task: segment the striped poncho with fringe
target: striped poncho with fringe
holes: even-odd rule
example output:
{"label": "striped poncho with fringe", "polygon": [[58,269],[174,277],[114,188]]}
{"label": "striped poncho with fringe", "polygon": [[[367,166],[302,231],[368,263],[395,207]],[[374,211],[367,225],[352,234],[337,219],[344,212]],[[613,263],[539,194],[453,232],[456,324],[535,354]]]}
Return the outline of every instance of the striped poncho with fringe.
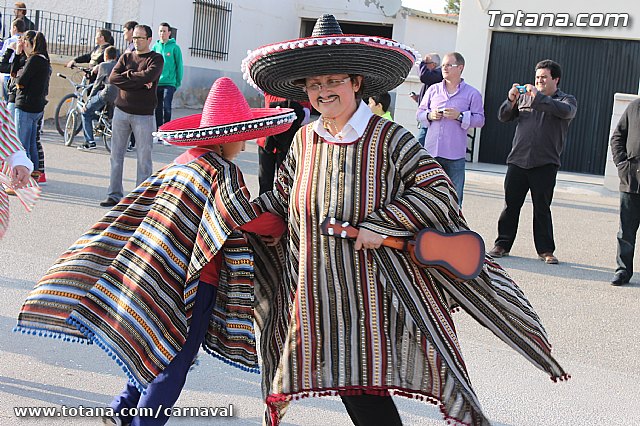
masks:
{"label": "striped poncho with fringe", "polygon": [[248,201],[249,193],[237,166],[210,151],[186,164],[171,164],[151,176],[108,213],[61,256],[29,294],[19,314],[16,331],[70,340],[97,344],[118,362],[131,380],[141,391],[167,366],[185,342],[201,269],[221,250],[224,256],[215,306],[203,346],[211,354],[245,370],[259,372],[253,324],[253,270],[252,255],[242,233],[233,230],[257,217],[255,209]]}
{"label": "striped poncho with fringe", "polygon": [[330,144],[322,139],[308,126],[299,131],[276,180],[274,191],[263,195],[255,201],[261,208],[289,219],[289,237],[286,247],[275,250],[254,241],[256,284],[256,320],[261,333],[261,351],[263,362],[263,392],[267,405],[265,423],[278,424],[291,400],[309,396],[372,394],[408,396],[437,404],[446,419],[455,424],[484,425],[489,423],[471,386],[450,312],[459,306],[535,365],[549,374],[554,380],[567,378],[566,373],[552,356],[546,333],[536,313],[521,290],[489,256],[478,279],[458,283],[435,270],[418,267],[407,253],[385,247],[374,250],[355,251],[352,241],[321,235],[320,224],[328,216],[389,236],[410,237],[427,226],[447,233],[469,228],[459,210],[454,188],[440,166],[404,128],[373,115],[361,139],[352,144]]}

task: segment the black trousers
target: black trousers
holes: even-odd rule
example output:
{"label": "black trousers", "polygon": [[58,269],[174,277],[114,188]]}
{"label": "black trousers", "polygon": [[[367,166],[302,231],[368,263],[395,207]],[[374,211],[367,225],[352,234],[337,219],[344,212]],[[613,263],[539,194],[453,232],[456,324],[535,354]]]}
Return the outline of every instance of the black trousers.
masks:
{"label": "black trousers", "polygon": [[262,194],[273,189],[275,173],[286,157],[287,151],[282,152],[278,151],[275,153],[267,152],[263,147],[258,147],[259,161],[259,172],[258,176],[259,182],[259,193]]}
{"label": "black trousers", "polygon": [[636,235],[640,224],[640,194],[620,192],[620,225],[617,237],[617,254],[616,259],[617,267],[616,271],[626,270],[630,276],[633,275],[633,260],[635,248]]}
{"label": "black trousers", "polygon": [[509,163],[504,182],[505,200],[505,205],[498,222],[498,237],[494,243],[509,252],[514,242],[518,228],[520,212],[528,192],[530,191],[534,210],[533,227],[534,242],[537,253],[554,252],[555,248],[552,219],[550,207],[552,201],[558,170],[558,166],[552,164],[529,169],[524,169]]}
{"label": "black trousers", "polygon": [[379,396],[363,394],[364,395],[344,396],[340,396],[352,421],[355,426],[402,426],[402,422],[394,402],[391,396]]}

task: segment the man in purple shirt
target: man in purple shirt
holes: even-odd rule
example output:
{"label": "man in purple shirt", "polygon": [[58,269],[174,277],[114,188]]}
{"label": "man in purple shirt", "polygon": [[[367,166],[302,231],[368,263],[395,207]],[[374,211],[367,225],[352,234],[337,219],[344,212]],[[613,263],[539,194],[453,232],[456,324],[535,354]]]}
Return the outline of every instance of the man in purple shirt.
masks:
{"label": "man in purple shirt", "polygon": [[461,54],[453,52],[444,56],[442,65],[443,81],[428,88],[418,108],[417,118],[428,130],[425,142],[425,149],[439,162],[454,184],[459,200],[459,204],[462,205],[465,174],[465,161],[467,142],[467,130],[474,127],[479,128],[483,126],[485,122],[482,97],[479,91],[466,83],[461,77],[465,62]]}

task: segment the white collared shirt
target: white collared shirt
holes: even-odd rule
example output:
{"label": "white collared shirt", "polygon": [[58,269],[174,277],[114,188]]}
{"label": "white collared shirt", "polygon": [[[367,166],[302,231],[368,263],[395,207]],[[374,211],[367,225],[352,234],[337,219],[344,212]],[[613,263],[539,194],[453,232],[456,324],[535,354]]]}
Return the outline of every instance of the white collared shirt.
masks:
{"label": "white collared shirt", "polygon": [[313,123],[313,129],[319,136],[332,143],[341,144],[345,144],[352,143],[359,139],[364,133],[370,119],[373,114],[367,104],[362,101],[355,112],[340,132],[334,136],[329,133],[323,126],[322,121],[322,116]]}

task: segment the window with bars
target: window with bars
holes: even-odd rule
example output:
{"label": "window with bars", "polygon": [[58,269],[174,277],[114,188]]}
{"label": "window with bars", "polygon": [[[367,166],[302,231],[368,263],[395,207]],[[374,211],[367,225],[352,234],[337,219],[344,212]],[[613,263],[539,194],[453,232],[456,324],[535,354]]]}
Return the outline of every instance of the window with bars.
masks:
{"label": "window with bars", "polygon": [[190,50],[193,56],[201,57],[218,60],[227,60],[229,51],[231,23],[232,3],[218,0],[194,0],[194,7],[193,34]]}

